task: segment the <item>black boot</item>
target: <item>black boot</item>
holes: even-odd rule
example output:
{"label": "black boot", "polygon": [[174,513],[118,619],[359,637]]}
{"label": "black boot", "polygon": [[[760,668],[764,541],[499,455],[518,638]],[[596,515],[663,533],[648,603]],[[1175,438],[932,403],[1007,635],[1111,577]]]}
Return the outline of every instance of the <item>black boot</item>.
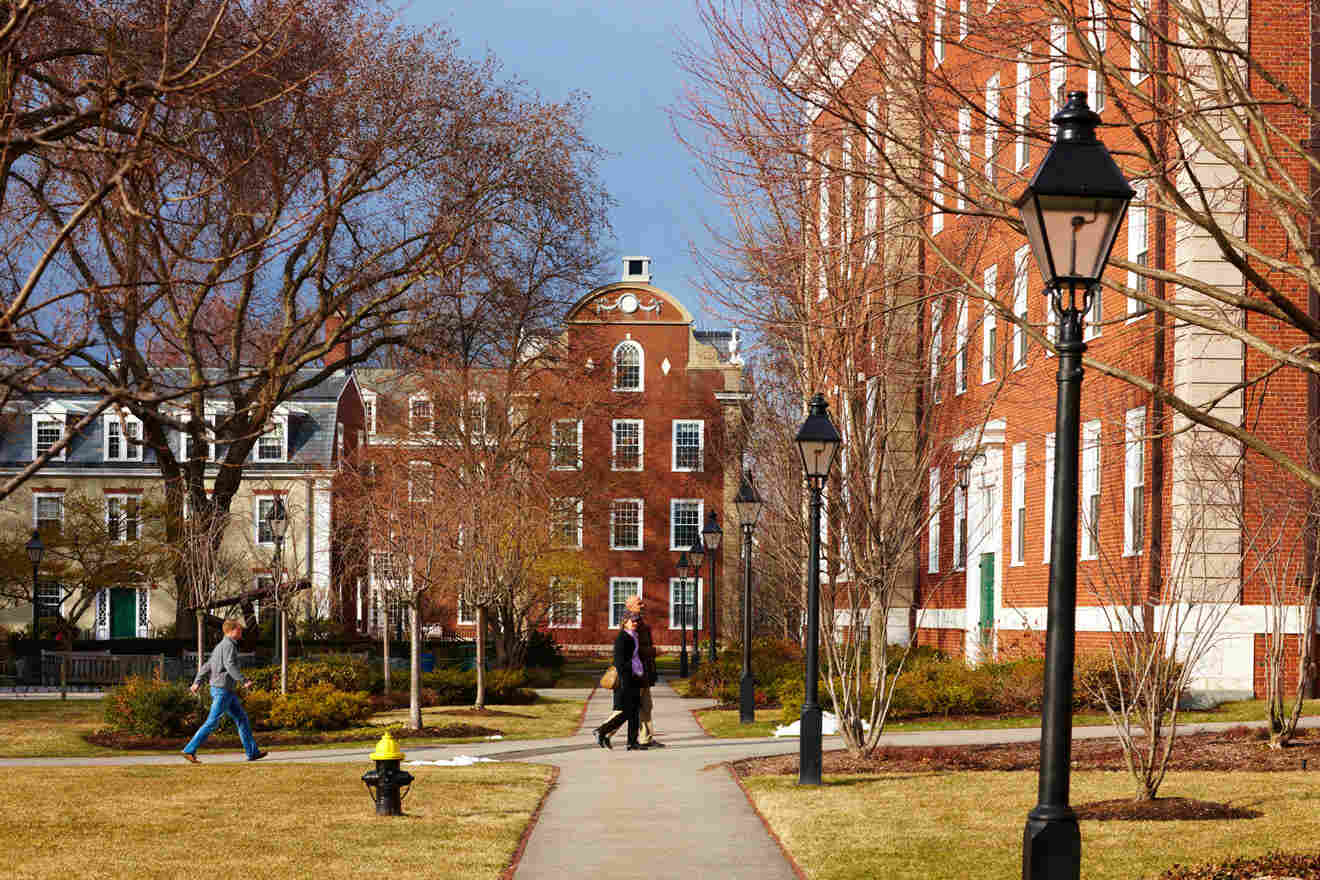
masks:
{"label": "black boot", "polygon": [[594,733],[598,744],[601,748],[613,750],[609,738],[604,732],[603,727],[594,728]]}

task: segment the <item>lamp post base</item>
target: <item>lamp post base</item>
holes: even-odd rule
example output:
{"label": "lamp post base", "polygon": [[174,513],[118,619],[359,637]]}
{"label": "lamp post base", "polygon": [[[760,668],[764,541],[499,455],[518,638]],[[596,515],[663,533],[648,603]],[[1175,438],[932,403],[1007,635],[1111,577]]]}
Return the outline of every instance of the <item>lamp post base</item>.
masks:
{"label": "lamp post base", "polygon": [[689,670],[688,655],[686,646],[683,646],[680,655],[680,677],[685,678],[689,677]]}
{"label": "lamp post base", "polygon": [[1052,808],[1038,806],[1029,814],[1024,831],[1022,879],[1027,880],[1079,880],[1081,843],[1078,821],[1070,807]]}
{"label": "lamp post base", "polygon": [[755,718],[755,680],[749,672],[741,677],[740,688],[740,724],[746,724],[754,723]]}
{"label": "lamp post base", "polygon": [[804,706],[800,720],[800,752],[799,785],[820,785],[822,781],[822,711],[819,705]]}

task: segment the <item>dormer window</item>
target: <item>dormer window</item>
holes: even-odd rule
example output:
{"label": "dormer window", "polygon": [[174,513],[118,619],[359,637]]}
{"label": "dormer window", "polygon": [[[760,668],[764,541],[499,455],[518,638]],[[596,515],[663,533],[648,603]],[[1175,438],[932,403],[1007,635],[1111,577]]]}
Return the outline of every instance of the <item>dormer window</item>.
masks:
{"label": "dormer window", "polygon": [[641,346],[637,342],[629,340],[621,343],[614,350],[615,375],[614,390],[619,391],[643,391],[643,367]]}
{"label": "dormer window", "polygon": [[105,461],[130,461],[139,462],[143,460],[142,427],[140,420],[126,413],[108,413],[104,418],[104,436],[103,455]]}
{"label": "dormer window", "polygon": [[411,433],[433,434],[434,424],[432,402],[429,396],[423,394],[411,396],[409,403],[409,428]]}
{"label": "dormer window", "polygon": [[[33,417],[33,456],[34,460],[50,451],[62,438],[65,428],[65,418],[47,414],[38,414]],[[62,450],[53,457],[57,460],[64,460],[66,450]]]}
{"label": "dormer window", "polygon": [[255,461],[260,462],[279,462],[287,460],[287,415],[275,415],[265,431],[258,439],[255,450]]}

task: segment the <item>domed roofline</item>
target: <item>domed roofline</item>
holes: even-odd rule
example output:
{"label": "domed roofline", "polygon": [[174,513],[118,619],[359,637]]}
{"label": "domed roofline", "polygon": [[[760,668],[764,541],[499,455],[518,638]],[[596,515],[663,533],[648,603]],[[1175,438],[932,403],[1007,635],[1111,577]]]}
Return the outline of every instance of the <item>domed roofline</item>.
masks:
{"label": "domed roofline", "polygon": [[672,320],[664,319],[644,322],[650,324],[694,324],[695,318],[679,299],[667,291],[652,284],[633,281],[619,281],[595,288],[579,299],[569,310],[565,318],[565,323],[608,323],[605,319],[591,315],[581,315],[587,308],[588,303],[600,296],[614,291],[635,290],[660,296],[678,311],[681,320]]}

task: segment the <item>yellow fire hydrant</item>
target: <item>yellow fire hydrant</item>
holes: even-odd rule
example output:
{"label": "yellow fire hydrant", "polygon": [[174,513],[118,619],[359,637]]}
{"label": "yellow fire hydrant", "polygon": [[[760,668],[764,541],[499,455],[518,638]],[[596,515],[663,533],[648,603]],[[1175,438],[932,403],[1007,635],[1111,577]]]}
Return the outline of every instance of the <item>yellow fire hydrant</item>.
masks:
{"label": "yellow fire hydrant", "polygon": [[413,775],[400,769],[400,763],[404,757],[392,735],[387,731],[381,738],[369,758],[375,762],[376,768],[364,774],[362,778],[376,806],[376,814],[386,816],[402,815],[401,803],[414,780]]}

